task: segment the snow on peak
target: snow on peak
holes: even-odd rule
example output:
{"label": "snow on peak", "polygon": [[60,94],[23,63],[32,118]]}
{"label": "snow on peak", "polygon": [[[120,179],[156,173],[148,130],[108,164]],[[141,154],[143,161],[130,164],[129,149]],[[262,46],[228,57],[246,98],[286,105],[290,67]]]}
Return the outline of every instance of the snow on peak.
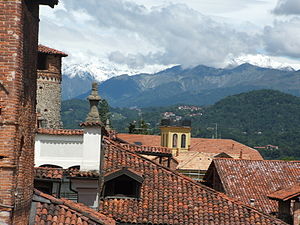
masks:
{"label": "snow on peak", "polygon": [[172,65],[168,66],[155,64],[156,65],[147,65],[143,68],[131,68],[124,64],[113,63],[107,60],[99,60],[101,59],[88,63],[82,64],[72,63],[68,63],[64,64],[63,69],[63,74],[68,76],[72,78],[76,76],[80,77],[84,79],[88,76],[90,76],[99,82],[102,82],[112,77],[126,74],[131,76],[142,73],[147,73],[152,74],[158,72],[167,68],[171,67]]}
{"label": "snow on peak", "polygon": [[285,62],[281,62],[281,59],[277,57],[273,57],[260,54],[252,55],[248,54],[250,55],[243,55],[239,57],[230,59],[228,60],[227,65],[232,66],[237,66],[242,64],[247,63],[257,66],[266,68],[270,68],[288,71],[293,71],[296,69],[300,68],[300,64],[289,63]]}

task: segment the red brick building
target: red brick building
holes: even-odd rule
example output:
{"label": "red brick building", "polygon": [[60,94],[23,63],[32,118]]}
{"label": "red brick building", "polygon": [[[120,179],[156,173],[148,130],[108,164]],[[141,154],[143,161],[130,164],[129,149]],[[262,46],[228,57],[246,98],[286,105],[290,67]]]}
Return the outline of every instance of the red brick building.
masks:
{"label": "red brick building", "polygon": [[38,34],[39,18],[39,5],[41,4],[53,7],[58,3],[58,0],[0,0],[0,48],[1,52],[0,59],[0,152],[0,182],[1,186],[0,191],[0,224],[27,224],[33,189],[33,181],[34,139],[36,115],[35,113],[36,97],[37,61]]}

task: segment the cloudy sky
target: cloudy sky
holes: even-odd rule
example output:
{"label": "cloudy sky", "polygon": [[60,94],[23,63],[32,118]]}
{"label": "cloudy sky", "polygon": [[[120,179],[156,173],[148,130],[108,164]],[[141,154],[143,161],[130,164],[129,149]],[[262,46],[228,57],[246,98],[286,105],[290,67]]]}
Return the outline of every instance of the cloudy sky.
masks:
{"label": "cloudy sky", "polygon": [[217,67],[223,67],[233,60],[243,58],[248,59],[266,56],[275,61],[288,64],[300,70],[300,0],[294,0],[83,0],[60,0],[60,4],[54,10],[48,7],[42,7],[41,12],[40,37],[40,43],[62,50],[70,54],[66,63],[79,63],[102,59],[120,65],[125,65],[130,68],[141,69],[149,65],[167,65],[180,64],[186,67],[193,66],[200,64]]}

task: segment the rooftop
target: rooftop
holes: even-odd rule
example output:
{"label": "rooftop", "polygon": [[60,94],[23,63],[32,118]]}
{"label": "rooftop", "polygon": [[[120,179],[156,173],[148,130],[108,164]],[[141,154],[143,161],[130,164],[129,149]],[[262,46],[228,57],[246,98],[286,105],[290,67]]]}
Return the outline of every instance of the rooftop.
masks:
{"label": "rooftop", "polygon": [[287,188],[282,189],[273,193],[272,193],[267,196],[271,199],[285,201],[289,200],[300,195],[300,183],[295,184]]}
{"label": "rooftop", "polygon": [[80,203],[76,203],[70,200],[64,199],[58,199],[54,197],[41,192],[35,189],[34,194],[32,206],[31,213],[34,212],[34,215],[31,215],[34,221],[30,221],[30,224],[34,224],[38,225],[43,224],[63,224],[100,225],[115,225],[116,223],[114,220]]}
{"label": "rooftop", "polygon": [[55,135],[83,135],[83,130],[81,129],[53,129],[39,128],[37,131],[38,134]]}
{"label": "rooftop", "polygon": [[134,145],[132,144],[122,144],[122,147],[128,150],[138,153],[142,154],[146,154],[155,155],[170,156],[172,155],[171,151],[172,150],[166,147],[156,146]]}
{"label": "rooftop", "polygon": [[249,205],[250,199],[254,199],[255,207],[267,213],[277,212],[278,208],[277,201],[271,200],[267,197],[270,194],[281,189],[290,187],[300,181],[300,161],[259,160],[222,159],[214,159],[204,179],[206,179],[210,172],[215,168],[219,176],[226,194],[231,197],[241,201]]}
{"label": "rooftop", "polygon": [[41,53],[49,54],[54,55],[58,55],[62,57],[65,57],[69,55],[61,51],[51,48],[48,47],[40,44],[39,46],[38,44],[38,52]]}
{"label": "rooftop", "polygon": [[[259,152],[256,150],[240,143],[230,139],[220,139],[198,138],[191,138],[191,142],[190,151],[208,153],[226,153],[232,155],[238,155],[242,154],[242,159],[249,159],[258,160],[263,159]],[[117,137],[131,144],[141,143],[142,145],[153,146],[160,146],[161,137],[158,135],[152,135],[130,134],[126,134],[122,133],[118,134],[117,133]]]}
{"label": "rooftop", "polygon": [[127,150],[118,143],[105,139],[105,152],[104,173],[107,174],[123,168],[129,168],[133,170],[137,173],[143,174],[143,180],[140,199],[131,199],[105,198],[100,201],[100,211],[104,214],[112,217],[117,221],[127,223],[176,224],[220,224],[224,223],[233,224],[286,224],[281,221],[232,199],[203,185],[199,184],[188,178],[160,165],[155,163],[144,157]]}

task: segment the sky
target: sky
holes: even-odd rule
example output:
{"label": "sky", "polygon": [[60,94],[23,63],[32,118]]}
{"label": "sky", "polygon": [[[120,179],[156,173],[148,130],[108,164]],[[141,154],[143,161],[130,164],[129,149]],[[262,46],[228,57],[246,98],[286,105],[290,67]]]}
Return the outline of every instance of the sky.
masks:
{"label": "sky", "polygon": [[166,66],[179,64],[185,67],[191,67],[199,64],[216,67],[225,67],[230,63],[240,60],[260,60],[264,58],[289,65],[300,70],[300,0],[294,0],[160,0],[60,0],[60,4],[53,9],[42,5],[40,16],[40,43],[66,52],[70,55],[66,58],[66,63],[83,63],[100,60],[142,71],[145,67],[153,65],[161,65]]}

